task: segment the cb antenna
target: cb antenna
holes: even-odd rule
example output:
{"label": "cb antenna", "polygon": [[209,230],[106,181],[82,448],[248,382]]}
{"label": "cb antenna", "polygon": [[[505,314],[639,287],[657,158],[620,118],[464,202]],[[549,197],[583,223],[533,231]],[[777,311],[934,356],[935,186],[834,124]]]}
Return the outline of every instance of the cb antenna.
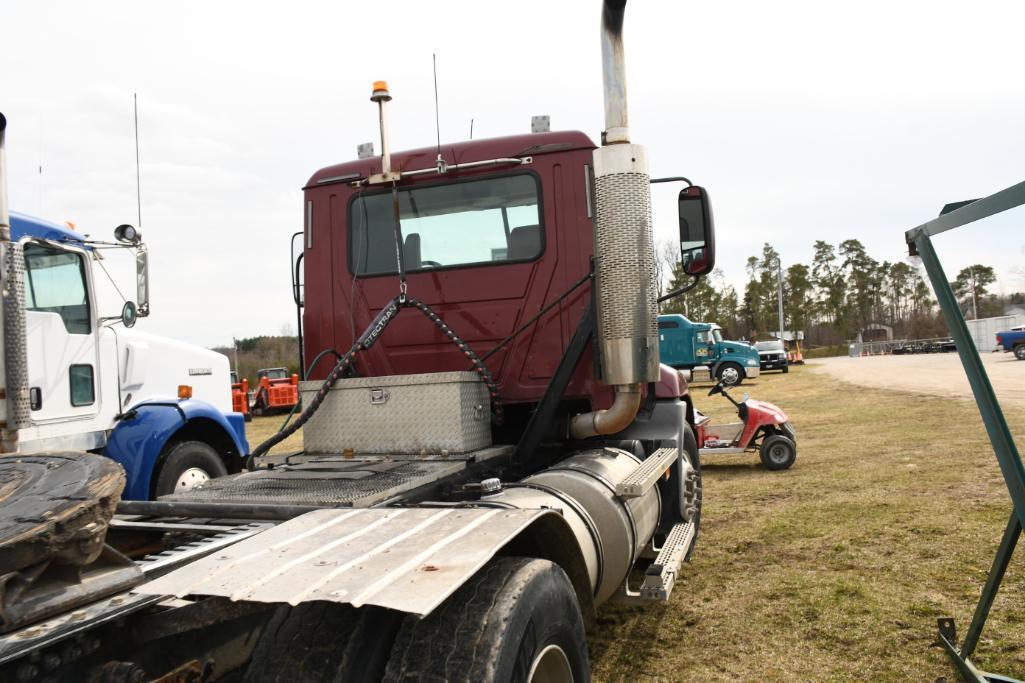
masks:
{"label": "cb antenna", "polygon": [[434,84],[435,108],[436,128],[437,150],[438,152],[436,162],[438,174],[447,172],[447,165],[442,156],[440,141],[440,123],[439,104],[437,78],[437,74],[436,53],[432,53],[432,57]]}
{"label": "cb antenna", "polygon": [[141,214],[141,194],[140,171],[139,138],[137,98],[137,93],[133,93],[134,123],[136,162],[137,188],[137,201],[138,223],[138,228],[141,232],[142,225]]}

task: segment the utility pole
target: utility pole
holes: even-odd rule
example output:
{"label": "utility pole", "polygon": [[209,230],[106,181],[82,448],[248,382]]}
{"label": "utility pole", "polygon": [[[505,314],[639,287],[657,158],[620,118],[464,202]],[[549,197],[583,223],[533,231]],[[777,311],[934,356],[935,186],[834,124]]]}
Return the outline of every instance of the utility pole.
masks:
{"label": "utility pole", "polygon": [[779,340],[784,342],[784,323],[783,300],[783,278],[781,261],[777,256],[778,278],[778,304],[779,326]]}
{"label": "utility pole", "polygon": [[973,267],[969,267],[970,274],[971,280],[972,294],[973,314],[973,319],[978,319],[977,303],[976,292],[976,280]]}

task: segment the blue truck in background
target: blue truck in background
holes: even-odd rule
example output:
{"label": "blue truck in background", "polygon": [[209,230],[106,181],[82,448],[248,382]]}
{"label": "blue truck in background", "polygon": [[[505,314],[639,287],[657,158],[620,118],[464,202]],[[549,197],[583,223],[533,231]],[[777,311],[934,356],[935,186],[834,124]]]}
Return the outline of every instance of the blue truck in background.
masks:
{"label": "blue truck in background", "polygon": [[728,386],[741,384],[744,379],[758,377],[760,373],[760,363],[758,351],[747,343],[723,339],[721,327],[715,323],[695,322],[680,314],[666,314],[658,316],[658,326],[661,362],[675,368],[684,369],[707,368],[711,376]]}
{"label": "blue truck in background", "polygon": [[1018,360],[1025,360],[1025,327],[1017,327],[1007,331],[1000,332],[996,336],[997,344],[1004,352],[1012,352]]}

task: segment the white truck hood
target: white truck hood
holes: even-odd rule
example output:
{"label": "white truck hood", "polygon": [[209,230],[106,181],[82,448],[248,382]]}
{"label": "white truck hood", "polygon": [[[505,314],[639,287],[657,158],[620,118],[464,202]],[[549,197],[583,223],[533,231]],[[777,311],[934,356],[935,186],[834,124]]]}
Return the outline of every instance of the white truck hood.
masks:
{"label": "white truck hood", "polygon": [[224,355],[201,347],[160,336],[125,328],[112,328],[117,339],[118,371],[121,411],[125,410],[145,399],[177,399],[178,385],[190,385],[193,390],[193,398],[205,401],[227,414],[232,408],[229,360]]}

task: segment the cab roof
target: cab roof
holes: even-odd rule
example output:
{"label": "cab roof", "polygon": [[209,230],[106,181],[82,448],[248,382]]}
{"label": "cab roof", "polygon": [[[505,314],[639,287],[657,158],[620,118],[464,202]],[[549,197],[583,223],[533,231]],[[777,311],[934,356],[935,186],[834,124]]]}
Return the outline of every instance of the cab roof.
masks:
{"label": "cab roof", "polygon": [[12,241],[17,241],[24,237],[32,237],[46,240],[83,242],[84,236],[68,228],[49,221],[17,212],[11,211],[10,216]]}
{"label": "cab roof", "polygon": [[[443,144],[440,151],[448,165],[502,158],[513,158],[582,149],[594,149],[596,146],[587,135],[579,131],[558,131],[518,135]],[[348,181],[381,172],[381,157],[377,155],[369,158],[346,162],[322,168],[311,176],[304,189],[334,182]],[[407,171],[434,167],[438,152],[438,146],[413,150],[392,152],[391,157],[393,170]]]}

